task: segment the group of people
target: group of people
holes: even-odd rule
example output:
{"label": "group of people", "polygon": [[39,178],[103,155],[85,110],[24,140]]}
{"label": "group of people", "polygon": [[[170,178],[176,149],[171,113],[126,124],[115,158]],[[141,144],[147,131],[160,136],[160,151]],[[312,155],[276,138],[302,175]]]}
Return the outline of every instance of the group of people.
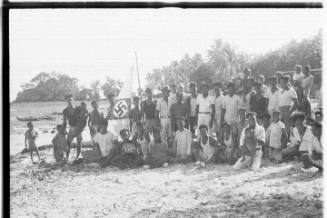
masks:
{"label": "group of people", "polygon": [[[310,93],[313,82],[313,77],[310,72],[310,66],[305,66],[302,73],[302,66],[297,65],[293,78],[280,72],[266,79],[263,75],[251,76],[251,69],[245,69],[242,75],[225,84],[216,81],[211,88],[205,81],[198,86],[194,81],[189,84],[189,94],[185,89],[183,84],[172,83],[161,88],[162,93],[160,99],[154,99],[151,88],[145,89],[146,99],[142,101],[138,96],[133,97],[133,106],[129,112],[129,127],[120,130],[119,137],[108,130],[108,120],[98,110],[98,105],[96,101],[92,101],[92,112],[88,113],[85,103],[73,108],[71,95],[67,99],[68,105],[63,112],[63,124],[57,126],[58,132],[52,142],[54,146],[54,154],[57,161],[68,160],[71,142],[75,137],[77,141],[77,160],[81,150],[81,132],[88,125],[94,146],[101,157],[99,161],[101,168],[109,165],[116,166],[122,169],[140,167],[148,168],[161,167],[167,167],[170,162],[194,162],[197,167],[204,167],[209,163],[226,163],[233,165],[234,169],[249,168],[256,170],[260,168],[263,158],[278,163],[295,159],[302,161],[304,169],[315,167],[322,171],[322,146],[321,142],[322,128],[322,109],[312,112],[310,101]],[[67,120],[70,127],[66,137]],[[112,108],[113,96],[110,96],[109,100]]]}

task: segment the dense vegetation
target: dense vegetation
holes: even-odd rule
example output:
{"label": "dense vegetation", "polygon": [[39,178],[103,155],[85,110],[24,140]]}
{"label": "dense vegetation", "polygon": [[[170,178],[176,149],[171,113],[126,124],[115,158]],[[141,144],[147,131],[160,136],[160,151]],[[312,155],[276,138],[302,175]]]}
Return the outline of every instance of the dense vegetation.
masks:
{"label": "dense vegetation", "polygon": [[186,54],[180,61],[173,61],[170,65],[155,69],[147,75],[147,80],[150,87],[156,87],[168,84],[171,79],[173,79],[177,82],[182,82],[185,86],[190,80],[199,83],[204,80],[211,84],[214,81],[227,81],[236,76],[236,74],[242,72],[245,67],[251,68],[254,75],[259,74],[270,75],[278,71],[287,71],[294,70],[294,66],[297,64],[305,65],[309,64],[313,68],[321,68],[322,64],[322,34],[320,30],[317,35],[309,39],[305,39],[299,42],[292,40],[287,44],[276,50],[268,52],[262,55],[251,55],[237,52],[235,48],[228,43],[224,42],[221,40],[216,40],[213,46],[208,50],[206,59],[199,54],[192,55]]}

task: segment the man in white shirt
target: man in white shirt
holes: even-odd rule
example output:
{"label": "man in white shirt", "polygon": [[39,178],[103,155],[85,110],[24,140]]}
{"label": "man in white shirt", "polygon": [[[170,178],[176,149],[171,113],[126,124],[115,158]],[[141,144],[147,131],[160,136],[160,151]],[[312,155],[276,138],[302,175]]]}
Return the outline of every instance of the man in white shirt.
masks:
{"label": "man in white shirt", "polygon": [[191,94],[188,98],[187,96],[186,102],[189,108],[190,112],[190,122],[189,120],[190,126],[190,131],[191,131],[194,137],[195,133],[195,127],[197,124],[196,107],[196,102],[198,94],[197,93],[197,86],[195,82],[191,82],[189,86],[189,89]]}
{"label": "man in white shirt", "polygon": [[302,72],[302,66],[300,65],[296,65],[295,68],[295,73],[293,75],[293,81],[294,83],[298,82],[302,82],[300,81],[302,80],[304,76]]}
{"label": "man in white shirt", "polygon": [[159,121],[160,119],[160,124],[162,128],[162,130],[161,134],[162,138],[165,142],[169,142],[169,140],[172,135],[171,125],[170,118],[170,107],[171,105],[169,99],[169,94],[170,90],[169,90],[168,86],[164,86],[161,91],[162,91],[163,97],[158,100],[156,106],[156,115],[158,119]]}
{"label": "man in white shirt", "polygon": [[264,75],[260,74],[259,74],[257,78],[257,82],[258,82],[263,85],[261,86],[262,92],[262,94],[264,98],[269,98],[270,93],[270,89],[269,88],[265,83],[265,79]]}
{"label": "man in white shirt", "polygon": [[94,145],[97,147],[102,158],[100,160],[100,165],[101,167],[105,167],[110,164],[111,159],[113,158],[115,149],[114,149],[117,138],[114,134],[108,131],[107,132],[108,121],[105,119],[103,119],[100,124],[100,132],[96,133],[96,134],[93,139]]}
{"label": "man in white shirt", "polygon": [[239,118],[239,113],[238,115],[239,110],[241,107],[241,100],[239,96],[235,94],[235,84],[233,83],[229,83],[227,87],[228,89],[228,93],[224,98],[221,115],[221,124],[225,120],[228,124],[232,126],[234,134],[235,132],[236,134]]}
{"label": "man in white shirt", "polygon": [[[251,112],[247,114],[248,122],[248,127],[244,128],[241,134],[240,141],[240,148],[242,155],[242,157],[235,163],[233,167],[237,170],[240,169],[247,167],[251,167],[252,170],[256,170],[260,169],[263,154],[262,149],[263,144],[264,146],[266,135],[265,137],[265,132],[264,128],[257,123],[256,118],[256,114]],[[248,151],[248,147],[245,142],[247,137],[245,132],[249,129],[253,129],[256,144],[250,146],[254,146],[254,150],[252,151]]]}
{"label": "man in white shirt", "polygon": [[216,96],[215,101],[215,114],[214,127],[214,131],[216,134],[217,139],[219,138],[220,134],[219,134],[221,127],[222,123],[221,122],[222,118],[221,117],[224,104],[224,97],[221,92],[221,86],[222,86],[220,82],[218,82],[214,84],[214,88]]}
{"label": "man in white shirt", "polygon": [[[201,91],[202,94],[197,96],[196,106],[197,104],[196,110],[196,114],[198,118],[197,126],[203,125],[201,124],[208,126],[210,130],[212,127],[213,122],[215,114],[214,99],[213,97],[208,95],[209,90],[209,86],[206,82],[202,83],[200,87]],[[199,134],[196,135],[199,137]]]}
{"label": "man in white shirt", "polygon": [[277,77],[275,76],[271,76],[273,77],[269,78],[269,83],[271,88],[269,93],[268,100],[269,98],[268,109],[268,113],[269,113],[271,117],[274,110],[278,110],[279,112],[279,100],[280,90],[277,86]]}

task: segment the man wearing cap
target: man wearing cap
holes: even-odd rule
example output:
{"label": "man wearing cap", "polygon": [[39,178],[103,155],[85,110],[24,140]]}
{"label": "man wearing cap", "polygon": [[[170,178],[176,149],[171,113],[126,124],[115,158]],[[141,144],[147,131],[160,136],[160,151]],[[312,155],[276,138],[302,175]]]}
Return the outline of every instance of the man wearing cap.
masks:
{"label": "man wearing cap", "polygon": [[157,125],[156,110],[156,103],[152,98],[152,90],[149,88],[148,87],[145,91],[147,96],[147,99],[146,100],[142,102],[142,118],[144,115],[145,129],[145,134],[146,138],[149,137],[149,134],[152,133],[153,128]]}
{"label": "man wearing cap", "polygon": [[[212,127],[213,122],[215,114],[214,98],[213,97],[208,95],[209,87],[208,83],[203,82],[200,87],[201,91],[202,94],[198,95],[196,105],[197,105],[196,110],[196,114],[198,118],[197,126],[199,127],[201,125],[205,125],[211,129]],[[199,138],[199,133],[198,136]]]}
{"label": "man wearing cap", "polygon": [[191,133],[192,131],[193,137],[195,134],[195,127],[197,124],[196,107],[196,102],[198,94],[197,93],[197,86],[195,82],[191,82],[189,86],[189,88],[191,95],[186,99],[186,103],[188,107],[190,112],[189,122],[190,128]]}
{"label": "man wearing cap", "polygon": [[164,141],[169,142],[169,137],[171,137],[171,129],[170,112],[170,108],[171,104],[169,100],[169,94],[170,90],[169,90],[168,86],[165,86],[161,89],[163,97],[158,100],[156,106],[156,116],[159,121],[162,128],[161,134],[163,134],[161,136]]}

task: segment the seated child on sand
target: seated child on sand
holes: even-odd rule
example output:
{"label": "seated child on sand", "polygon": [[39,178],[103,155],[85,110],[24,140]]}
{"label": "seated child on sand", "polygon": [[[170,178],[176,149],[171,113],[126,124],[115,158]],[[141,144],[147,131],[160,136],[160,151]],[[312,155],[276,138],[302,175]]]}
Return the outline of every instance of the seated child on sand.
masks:
{"label": "seated child on sand", "polygon": [[192,135],[192,134],[188,129],[184,128],[185,122],[185,121],[184,117],[177,117],[177,126],[178,128],[175,135],[174,144],[174,150],[176,153],[176,158],[181,161],[186,161],[190,160],[191,154],[191,145],[193,140]]}
{"label": "seated child on sand", "polygon": [[56,130],[57,128],[57,133],[53,139],[52,140],[53,149],[54,155],[56,162],[59,162],[65,160],[64,155],[67,149],[67,145],[66,134],[65,130],[62,125],[57,125]]}
{"label": "seated child on sand", "polygon": [[34,130],[34,128],[32,122],[28,122],[27,125],[28,129],[25,133],[25,138],[24,145],[25,143],[25,148],[27,148],[27,144],[28,142],[28,147],[30,154],[31,160],[34,164],[33,155],[34,149],[38,157],[39,162],[40,162],[40,158],[37,146],[36,147],[35,141],[38,135],[38,132]]}
{"label": "seated child on sand", "polygon": [[143,156],[141,146],[136,142],[129,139],[130,135],[130,133],[128,129],[123,129],[120,131],[120,135],[122,139],[122,141],[117,143],[117,146],[115,146],[115,155],[112,160],[111,163],[113,166],[117,166],[121,169],[132,168],[136,168],[143,165],[143,161],[142,156]]}
{"label": "seated child on sand", "polygon": [[167,142],[162,140],[161,133],[161,129],[157,127],[156,126],[153,130],[153,141],[149,143],[148,149],[147,153],[144,154],[144,158],[143,158],[145,162],[144,168],[151,168],[162,167],[167,167],[169,162],[170,158],[168,155],[168,146]]}
{"label": "seated child on sand", "polygon": [[100,122],[99,127],[100,131],[96,133],[93,139],[95,145],[98,149],[100,156],[101,154],[100,165],[101,167],[105,167],[110,164],[110,162],[114,155],[114,153],[113,149],[115,145],[115,140],[116,142],[117,138],[114,134],[107,130],[108,125],[108,121],[106,119],[102,119]]}

